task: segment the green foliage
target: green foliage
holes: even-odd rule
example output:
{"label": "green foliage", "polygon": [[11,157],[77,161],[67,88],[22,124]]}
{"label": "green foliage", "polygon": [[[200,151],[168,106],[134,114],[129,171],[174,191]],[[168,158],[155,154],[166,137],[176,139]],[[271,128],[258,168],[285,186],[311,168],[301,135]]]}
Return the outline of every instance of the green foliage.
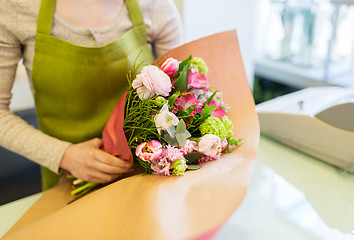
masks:
{"label": "green foliage", "polygon": [[199,165],[188,165],[187,170],[197,170],[203,167]]}
{"label": "green foliage", "polygon": [[244,140],[241,138],[240,138],[236,140],[234,139],[228,139],[228,144],[225,150],[223,151],[227,152],[230,152],[230,146],[234,145],[235,146],[236,146]]}
{"label": "green foliage", "polygon": [[177,78],[173,85],[175,88],[174,92],[175,91],[183,92],[187,90],[188,84],[188,77],[192,56],[189,56],[188,58],[183,61],[179,64],[179,68],[175,76],[177,76]]}
{"label": "green foliage", "polygon": [[176,128],[176,139],[180,146],[184,146],[186,142],[187,138],[191,137],[191,134],[187,131],[186,126],[183,120],[181,119],[178,124]]}
{"label": "green foliage", "polygon": [[169,107],[173,107],[177,98],[181,95],[181,92],[179,91],[177,91],[169,97],[168,102]]}
{"label": "green foliage", "polygon": [[125,116],[123,124],[123,129],[125,133],[127,140],[128,144],[131,148],[135,160],[139,162],[140,166],[144,168],[147,173],[153,172],[150,167],[150,163],[147,163],[139,159],[135,154],[135,150],[138,145],[143,142],[149,142],[152,140],[156,140],[160,141],[163,138],[157,133],[154,118],[154,113],[158,112],[160,108],[156,103],[160,102],[155,99],[159,96],[156,96],[148,100],[142,101],[139,99],[138,95],[131,85],[133,80],[136,76],[139,71],[137,69],[142,67],[142,62],[141,64],[136,65],[132,71],[127,74],[127,78],[129,85],[126,97],[125,106]]}
{"label": "green foliage", "polygon": [[193,152],[189,153],[184,156],[188,161],[188,165],[191,164],[197,163],[198,159],[203,156],[204,156],[204,154],[199,152]]}

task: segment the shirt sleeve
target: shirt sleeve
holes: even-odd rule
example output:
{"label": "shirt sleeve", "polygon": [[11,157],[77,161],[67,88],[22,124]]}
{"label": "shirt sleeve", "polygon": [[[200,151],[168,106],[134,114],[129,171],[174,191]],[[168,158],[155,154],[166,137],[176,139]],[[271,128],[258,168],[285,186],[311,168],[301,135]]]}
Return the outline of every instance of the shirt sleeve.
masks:
{"label": "shirt sleeve", "polygon": [[148,29],[148,39],[152,44],[152,48],[154,53],[156,57],[158,57],[170,50],[177,47],[183,43],[183,35],[182,22],[177,8],[173,0],[151,0],[150,6],[149,17],[150,22],[147,27]]}
{"label": "shirt sleeve", "polygon": [[16,22],[16,15],[12,9],[11,0],[0,0],[0,145],[5,148],[23,156],[48,168],[54,172],[58,172],[60,162],[65,150],[70,143],[61,141],[45,134],[33,127],[9,110],[9,106],[12,96],[11,91],[14,81],[18,63],[22,56],[21,45],[21,41],[14,35],[13,30],[20,26]]}

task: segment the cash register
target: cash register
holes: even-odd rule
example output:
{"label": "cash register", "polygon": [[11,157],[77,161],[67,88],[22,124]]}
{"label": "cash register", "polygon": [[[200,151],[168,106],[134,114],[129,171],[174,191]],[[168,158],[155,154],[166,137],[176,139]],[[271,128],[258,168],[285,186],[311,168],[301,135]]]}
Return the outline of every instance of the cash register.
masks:
{"label": "cash register", "polygon": [[354,88],[346,88],[334,86],[327,86],[325,87],[310,87],[261,103],[256,106],[256,110],[259,118],[261,133],[267,136],[326,162],[333,165],[350,172],[354,172]]}

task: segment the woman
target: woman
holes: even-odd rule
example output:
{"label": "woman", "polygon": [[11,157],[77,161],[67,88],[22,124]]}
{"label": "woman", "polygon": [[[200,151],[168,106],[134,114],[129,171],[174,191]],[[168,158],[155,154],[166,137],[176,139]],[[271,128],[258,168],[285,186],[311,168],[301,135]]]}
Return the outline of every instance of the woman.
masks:
{"label": "woman", "polygon": [[[58,178],[56,174],[61,168],[69,171],[75,176],[84,180],[100,183],[105,183],[115,180],[120,174],[128,171],[132,163],[99,150],[101,132],[114,106],[127,87],[125,75],[132,66],[137,56],[141,52],[140,58],[149,64],[158,56],[182,43],[180,18],[172,0],[56,0],[0,0],[0,145],[42,165],[43,188],[46,189],[56,184]],[[37,114],[40,130],[36,130],[10,112],[8,107],[17,64],[21,58],[23,58],[34,94]]]}

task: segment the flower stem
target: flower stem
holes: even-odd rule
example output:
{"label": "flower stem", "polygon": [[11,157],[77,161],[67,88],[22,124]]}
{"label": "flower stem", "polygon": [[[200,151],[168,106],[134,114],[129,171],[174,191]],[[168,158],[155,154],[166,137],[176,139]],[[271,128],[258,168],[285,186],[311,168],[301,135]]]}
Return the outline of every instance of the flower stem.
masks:
{"label": "flower stem", "polygon": [[76,190],[71,191],[71,195],[75,195],[88,188],[92,189],[93,188],[97,186],[98,184],[99,183],[88,182],[82,186],[75,189]]}

